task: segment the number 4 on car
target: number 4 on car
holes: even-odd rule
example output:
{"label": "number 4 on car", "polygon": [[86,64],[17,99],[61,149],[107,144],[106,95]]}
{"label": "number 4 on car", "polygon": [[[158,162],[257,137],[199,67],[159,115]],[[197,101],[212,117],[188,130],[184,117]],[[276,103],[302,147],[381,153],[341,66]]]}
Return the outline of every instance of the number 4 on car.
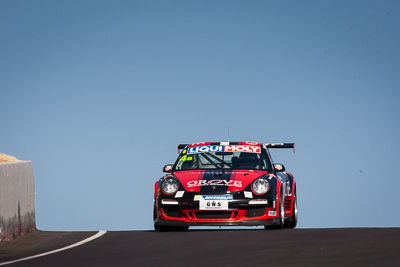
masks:
{"label": "number 4 on car", "polygon": [[179,156],[174,164],[165,165],[163,169],[167,174],[155,183],[154,204],[154,227],[156,231],[188,230],[190,226],[263,226],[267,229],[295,228],[297,224],[298,215],[296,189],[296,182],[293,175],[286,171],[283,164],[273,162],[269,150],[273,148],[290,148],[294,149],[295,143],[271,143],[241,142],[203,142],[191,144],[178,144]]}

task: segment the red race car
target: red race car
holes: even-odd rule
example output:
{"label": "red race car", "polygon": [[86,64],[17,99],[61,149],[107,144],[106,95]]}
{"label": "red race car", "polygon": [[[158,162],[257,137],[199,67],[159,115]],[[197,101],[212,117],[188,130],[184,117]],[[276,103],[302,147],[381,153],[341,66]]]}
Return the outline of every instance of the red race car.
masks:
{"label": "red race car", "polygon": [[268,149],[273,148],[294,148],[295,143],[268,143],[264,144],[255,142],[228,142],[207,142],[178,145],[179,156],[174,164],[165,165],[163,169],[167,174],[155,183],[154,204],[154,227],[156,231],[186,230],[191,226],[263,226],[268,229],[294,228],[297,223],[298,213],[296,191],[296,182],[292,174],[286,171],[283,164],[273,163]]}

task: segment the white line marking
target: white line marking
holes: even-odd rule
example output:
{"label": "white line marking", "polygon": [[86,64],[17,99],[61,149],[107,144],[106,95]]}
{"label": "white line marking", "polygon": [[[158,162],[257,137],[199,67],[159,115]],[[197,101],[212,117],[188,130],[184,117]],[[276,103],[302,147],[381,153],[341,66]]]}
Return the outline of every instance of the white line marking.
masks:
{"label": "white line marking", "polygon": [[58,249],[40,254],[11,261],[0,263],[0,265],[12,264],[13,263],[29,260],[31,259],[40,257],[55,253],[70,249],[81,245],[91,241],[95,239],[100,237],[106,233],[108,232],[106,231],[99,231],[98,233],[88,238],[74,244]]}

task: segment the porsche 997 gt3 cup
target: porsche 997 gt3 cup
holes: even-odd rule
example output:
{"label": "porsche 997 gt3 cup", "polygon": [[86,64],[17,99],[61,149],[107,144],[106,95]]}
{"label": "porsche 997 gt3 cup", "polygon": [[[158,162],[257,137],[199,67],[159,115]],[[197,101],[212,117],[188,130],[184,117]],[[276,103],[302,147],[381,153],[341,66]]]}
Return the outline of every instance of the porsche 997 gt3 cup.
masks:
{"label": "porsche 997 gt3 cup", "polygon": [[269,149],[274,148],[290,148],[294,149],[294,143],[270,143],[264,144],[253,142],[203,142],[199,143],[178,145],[179,156],[174,164],[165,165],[163,169],[167,174],[155,183],[154,206],[154,227],[156,231],[186,230],[191,226],[263,226],[267,229],[295,228],[297,224],[298,214],[296,192],[296,182],[293,175],[285,170],[284,164],[273,163]]}

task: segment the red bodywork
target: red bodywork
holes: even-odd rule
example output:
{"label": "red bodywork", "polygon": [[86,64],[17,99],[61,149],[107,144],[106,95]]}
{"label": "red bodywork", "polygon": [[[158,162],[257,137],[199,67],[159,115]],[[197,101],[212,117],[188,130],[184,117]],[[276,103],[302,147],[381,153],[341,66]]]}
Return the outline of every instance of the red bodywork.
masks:
{"label": "red bodywork", "polygon": [[[271,179],[276,179],[276,187],[273,204],[266,207],[265,212],[261,213],[256,216],[245,216],[248,209],[248,205],[244,209],[239,208],[217,211],[212,211],[189,208],[183,208],[179,210],[180,217],[172,216],[168,216],[166,211],[157,203],[157,196],[163,194],[158,187],[159,182],[155,183],[154,201],[155,205],[155,219],[162,221],[172,221],[171,225],[182,223],[187,223],[187,225],[197,225],[196,223],[207,225],[213,225],[212,223],[224,225],[229,225],[230,222],[233,225],[240,225],[244,221],[243,225],[251,225],[252,221],[257,222],[253,225],[267,225],[266,221],[272,221],[275,223],[279,216],[279,205],[281,198],[284,198],[283,203],[285,219],[292,216],[294,207],[295,181],[294,177],[288,172],[283,172],[285,178],[279,178],[273,173],[268,174],[268,172],[263,170],[244,170],[236,169],[224,172],[230,175],[229,180],[216,176],[206,179],[202,179],[206,172],[203,170],[197,170],[177,171],[172,174],[180,181],[181,184],[177,191],[182,191],[197,195],[196,193],[201,194],[200,191],[203,186],[208,186],[213,187],[224,186],[228,186],[227,194],[244,194],[245,189],[255,195],[257,195],[250,186],[253,181],[262,176],[271,176]],[[230,149],[252,149],[256,151],[256,147],[262,147],[262,143],[250,142],[235,142],[236,148],[227,148]],[[203,142],[187,145],[187,149],[194,147],[205,146],[211,145],[216,142]],[[171,198],[170,200],[179,200],[182,208],[189,203],[178,199]],[[206,218],[205,214],[210,214],[213,213],[214,218]],[[162,205],[166,209],[169,207]],[[263,198],[260,194],[258,197]],[[249,199],[244,199],[247,200],[249,205]]]}

